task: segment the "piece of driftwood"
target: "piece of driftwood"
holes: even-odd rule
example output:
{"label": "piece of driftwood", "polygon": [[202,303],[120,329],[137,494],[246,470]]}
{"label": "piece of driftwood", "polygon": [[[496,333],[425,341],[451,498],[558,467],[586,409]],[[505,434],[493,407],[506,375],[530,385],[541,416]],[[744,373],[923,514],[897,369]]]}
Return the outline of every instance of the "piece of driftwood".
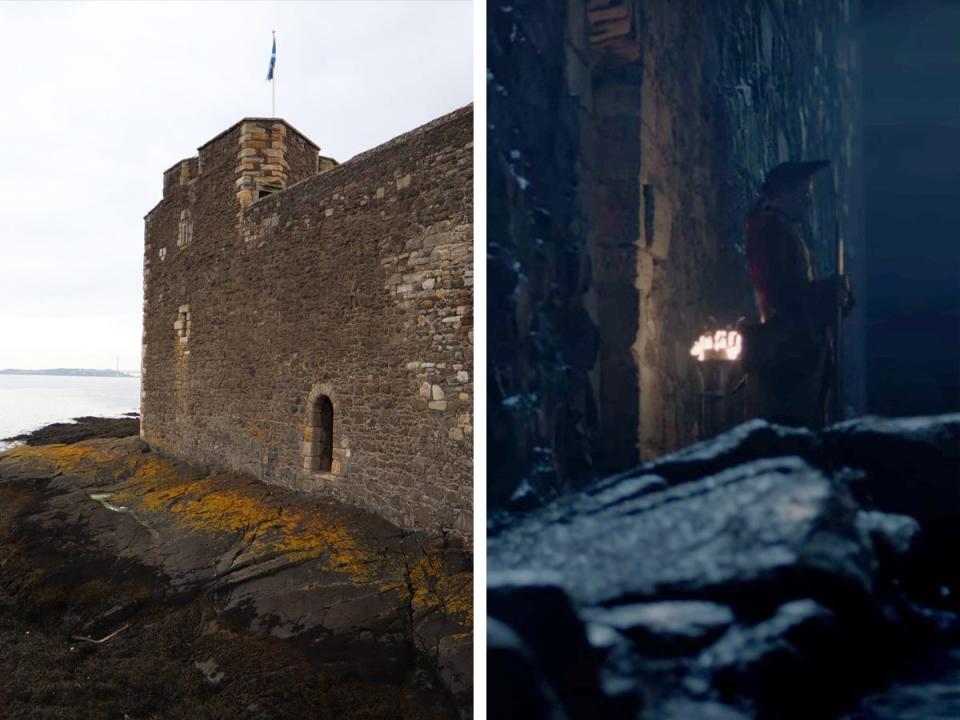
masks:
{"label": "piece of driftwood", "polygon": [[129,627],[129,624],[125,624],[118,629],[106,636],[100,639],[99,640],[83,636],[72,636],[70,640],[88,642],[94,644],[101,644],[108,641]]}

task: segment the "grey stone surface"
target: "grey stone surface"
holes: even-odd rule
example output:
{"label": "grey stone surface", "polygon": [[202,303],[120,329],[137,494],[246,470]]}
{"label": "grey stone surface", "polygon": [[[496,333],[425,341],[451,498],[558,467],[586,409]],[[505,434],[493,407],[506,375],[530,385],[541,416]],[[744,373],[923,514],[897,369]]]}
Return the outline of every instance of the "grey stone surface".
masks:
{"label": "grey stone surface", "polygon": [[[142,435],[152,447],[200,465],[241,471],[266,482],[367,508],[403,528],[472,535],[473,343],[472,263],[473,113],[468,105],[321,173],[316,146],[283,120],[247,118],[200,147],[198,157],[181,162],[165,173],[163,198],[145,217]],[[322,464],[314,459],[314,407],[321,394],[332,402],[332,457]],[[187,210],[191,219],[190,242],[177,245],[181,216]],[[160,245],[169,249],[163,263],[152,262]],[[258,199],[264,184],[276,191]]]}
{"label": "grey stone surface", "polygon": [[611,628],[633,640],[643,652],[675,654],[685,654],[714,640],[735,622],[735,616],[729,608],[715,603],[696,601],[665,601],[641,603],[587,609],[581,614],[587,622]]}
{"label": "grey stone surface", "polygon": [[[682,712],[701,712],[703,717],[807,718],[844,716],[856,698],[886,681],[894,687],[865,701],[856,718],[889,718],[892,706],[948,717],[956,663],[936,652],[937,643],[957,648],[960,607],[955,581],[954,525],[942,521],[957,512],[950,499],[960,475],[960,458],[954,448],[956,418],[939,417],[893,421],[864,419],[815,434],[753,422],[710,441],[603,481],[524,514],[501,515],[488,542],[488,566],[498,586],[490,612],[522,634],[520,622],[541,612],[559,637],[587,637],[608,717],[682,717]],[[558,656],[582,662],[574,642],[544,654],[529,645],[537,667],[558,675]],[[899,665],[909,656],[936,660],[911,677]],[[929,703],[918,702],[924,687],[934,694]]]}
{"label": "grey stone surface", "polygon": [[572,599],[586,605],[617,603],[623,598],[694,597],[740,585],[764,588],[774,596],[796,592],[816,578],[829,578],[870,594],[876,560],[871,546],[854,530],[855,506],[824,474],[797,457],[763,459],[657,492],[622,499],[605,506],[586,493],[562,502],[564,522],[555,522],[556,509],[536,513],[488,542],[489,561],[491,568],[526,568],[556,573]]}

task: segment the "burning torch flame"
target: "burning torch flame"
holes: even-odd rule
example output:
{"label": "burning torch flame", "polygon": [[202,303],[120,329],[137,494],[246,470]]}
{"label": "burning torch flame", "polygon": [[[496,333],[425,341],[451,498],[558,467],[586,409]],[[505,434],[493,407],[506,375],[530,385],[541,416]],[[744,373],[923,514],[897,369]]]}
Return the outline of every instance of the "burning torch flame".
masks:
{"label": "burning torch flame", "polygon": [[703,363],[709,353],[712,359],[718,359],[734,361],[739,358],[742,347],[742,338],[739,332],[731,330],[717,330],[711,333],[705,333],[699,337],[692,347],[689,353]]}

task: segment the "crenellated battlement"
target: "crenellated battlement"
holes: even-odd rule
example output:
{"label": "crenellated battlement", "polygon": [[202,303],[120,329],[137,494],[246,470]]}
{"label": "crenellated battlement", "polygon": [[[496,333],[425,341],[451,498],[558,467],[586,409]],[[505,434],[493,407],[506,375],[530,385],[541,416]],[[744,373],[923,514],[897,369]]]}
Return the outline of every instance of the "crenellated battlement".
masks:
{"label": "crenellated battlement", "polygon": [[319,146],[282,119],[249,117],[239,121],[199,147],[197,155],[177,162],[164,172],[163,198],[173,198],[175,188],[187,185],[204,174],[205,168],[220,167],[226,159],[234,160],[234,185],[236,199],[242,208],[260,198],[284,189],[290,185],[336,166],[338,161],[319,155]]}

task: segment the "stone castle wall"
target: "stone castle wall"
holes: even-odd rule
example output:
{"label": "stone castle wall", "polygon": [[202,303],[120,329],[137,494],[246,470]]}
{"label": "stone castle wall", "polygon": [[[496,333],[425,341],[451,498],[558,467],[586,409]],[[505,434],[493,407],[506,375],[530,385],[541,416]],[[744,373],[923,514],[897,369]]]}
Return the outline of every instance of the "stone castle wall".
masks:
{"label": "stone castle wall", "polygon": [[[833,165],[816,177],[816,205],[805,231],[820,275],[834,272],[835,222],[839,220],[846,238],[846,268],[863,297],[863,244],[861,227],[859,77],[856,35],[857,3],[816,0],[801,7],[767,0],[699,0],[683,3],[622,3],[632,22],[621,39],[592,42],[592,110],[598,156],[590,168],[592,231],[588,241],[594,274],[592,301],[604,337],[594,377],[604,438],[617,439],[602,449],[605,469],[615,471],[718,432],[700,415],[701,391],[719,390],[688,355],[693,341],[703,330],[733,326],[740,317],[756,319],[752,288],[745,272],[743,221],[767,170],[787,160],[830,159]],[[846,404],[854,410],[863,407],[862,315],[854,314],[846,324]],[[591,21],[594,40],[613,27]],[[622,323],[626,301],[635,309],[631,324]]]}
{"label": "stone castle wall", "polygon": [[[592,4],[581,0],[499,0],[488,3],[488,108],[492,129],[488,137],[489,273],[489,390],[491,502],[531,502],[520,489],[545,497],[696,441],[711,431],[701,419],[701,391],[709,388],[688,350],[702,331],[756,315],[744,257],[743,220],[767,170],[784,160],[830,158],[834,165],[817,178],[817,208],[807,229],[819,273],[833,272],[834,219],[839,218],[847,238],[847,271],[862,298],[864,246],[861,223],[859,85],[856,0],[783,3],[772,0],[610,1]],[[863,407],[863,320],[856,310],[845,326],[845,401],[853,411]]]}
{"label": "stone castle wall", "polygon": [[[201,148],[198,159],[183,161],[165,174],[164,199],[146,218],[142,425],[144,439],[157,449],[193,462],[249,472],[263,481],[330,496],[371,510],[407,528],[451,529],[464,536],[472,532],[472,282],[472,107],[466,107],[335,167],[330,161],[318,175],[318,148],[283,121],[246,119]],[[323,404],[332,409],[332,433],[326,438]],[[273,193],[257,199],[261,188]]]}

